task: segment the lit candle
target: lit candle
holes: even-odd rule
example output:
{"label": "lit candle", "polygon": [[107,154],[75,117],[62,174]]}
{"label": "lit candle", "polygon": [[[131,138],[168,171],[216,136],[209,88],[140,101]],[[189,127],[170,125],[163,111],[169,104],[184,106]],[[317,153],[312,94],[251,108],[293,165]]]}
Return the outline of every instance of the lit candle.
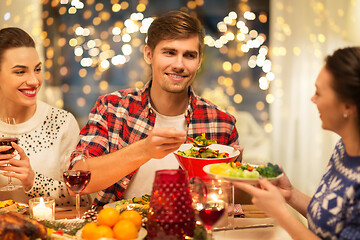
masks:
{"label": "lit candle", "polygon": [[53,213],[52,208],[46,206],[42,197],[40,198],[40,202],[38,205],[34,206],[32,210],[33,216],[35,219],[42,220],[53,220]]}

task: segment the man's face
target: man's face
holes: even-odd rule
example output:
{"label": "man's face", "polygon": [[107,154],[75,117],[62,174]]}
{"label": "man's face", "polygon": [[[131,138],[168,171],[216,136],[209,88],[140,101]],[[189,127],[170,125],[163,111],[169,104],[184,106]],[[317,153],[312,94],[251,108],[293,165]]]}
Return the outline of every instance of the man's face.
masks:
{"label": "man's face", "polygon": [[158,43],[153,51],[147,46],[145,46],[144,53],[145,61],[152,66],[152,74],[153,80],[152,89],[157,91],[159,93],[163,92],[172,93],[181,93],[186,92],[191,83],[195,77],[197,71],[201,64],[201,57],[199,53],[199,41],[198,36],[195,35],[189,38],[183,39],[162,40]]}

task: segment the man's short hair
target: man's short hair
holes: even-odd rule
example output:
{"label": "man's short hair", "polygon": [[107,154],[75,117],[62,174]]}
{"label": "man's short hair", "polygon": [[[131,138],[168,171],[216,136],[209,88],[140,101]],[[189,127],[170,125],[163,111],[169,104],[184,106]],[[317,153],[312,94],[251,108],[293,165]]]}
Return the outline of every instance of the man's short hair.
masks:
{"label": "man's short hair", "polygon": [[171,11],[159,17],[158,17],[153,21],[148,30],[147,37],[147,44],[150,48],[153,51],[158,43],[163,40],[180,39],[188,38],[194,35],[198,35],[199,39],[199,55],[201,56],[203,52],[204,44],[204,37],[205,33],[202,25],[198,19],[182,11]]}

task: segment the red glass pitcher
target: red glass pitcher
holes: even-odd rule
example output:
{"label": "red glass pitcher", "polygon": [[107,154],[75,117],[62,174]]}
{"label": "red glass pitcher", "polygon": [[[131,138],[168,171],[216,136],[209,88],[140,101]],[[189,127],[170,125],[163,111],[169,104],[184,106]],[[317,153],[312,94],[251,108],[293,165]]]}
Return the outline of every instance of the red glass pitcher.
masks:
{"label": "red glass pitcher", "polygon": [[186,171],[178,169],[173,169],[169,170],[160,170],[156,172],[153,187],[148,215],[147,229],[149,239],[159,240],[164,239],[170,240],[175,239],[186,239],[187,236],[192,238],[195,227],[195,214],[192,205],[192,200]]}

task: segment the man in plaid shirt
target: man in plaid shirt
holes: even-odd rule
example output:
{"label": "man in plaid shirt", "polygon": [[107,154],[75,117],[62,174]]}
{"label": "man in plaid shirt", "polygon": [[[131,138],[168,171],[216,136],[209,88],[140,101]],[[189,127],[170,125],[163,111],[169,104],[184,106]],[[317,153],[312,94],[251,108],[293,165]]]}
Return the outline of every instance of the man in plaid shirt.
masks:
{"label": "man in plaid shirt", "polygon": [[118,91],[99,97],[89,116],[89,120],[80,133],[81,137],[77,149],[88,149],[91,157],[88,161],[92,172],[91,181],[83,193],[98,192],[93,204],[101,206],[111,201],[115,201],[126,198],[138,197],[144,194],[150,194],[154,177],[156,170],[163,169],[180,168],[172,153],[178,149],[180,145],[186,141],[186,135],[194,138],[204,133],[207,139],[216,140],[219,144],[230,145],[237,149],[242,150],[238,143],[238,135],[235,125],[235,118],[219,109],[213,104],[195,95],[190,85],[201,65],[203,47],[204,31],[199,21],[186,13],[178,11],[172,11],[161,17],[156,18],[149,28],[147,44],[144,49],[144,59],[152,68],[152,79],[141,89],[128,89]]}

